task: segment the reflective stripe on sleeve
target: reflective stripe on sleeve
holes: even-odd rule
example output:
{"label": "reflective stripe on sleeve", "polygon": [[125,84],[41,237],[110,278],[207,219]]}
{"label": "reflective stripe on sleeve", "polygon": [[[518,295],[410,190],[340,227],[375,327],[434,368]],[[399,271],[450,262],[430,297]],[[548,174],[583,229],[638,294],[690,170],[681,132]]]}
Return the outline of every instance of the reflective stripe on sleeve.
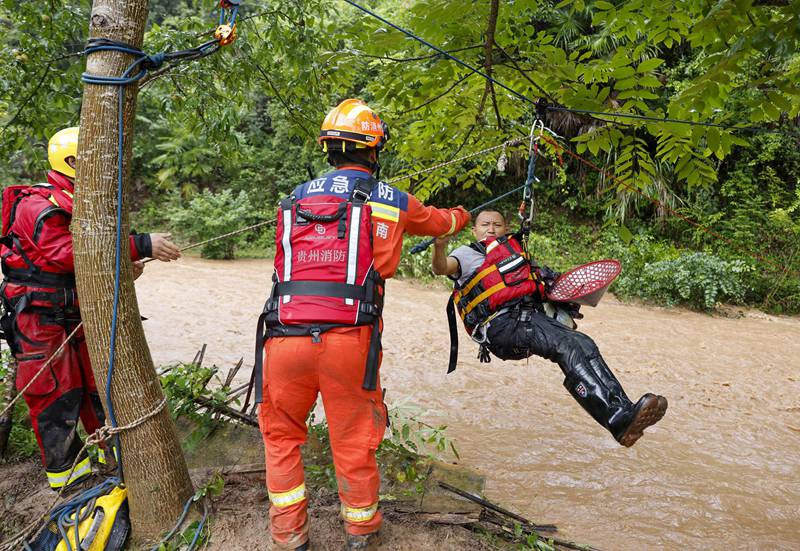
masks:
{"label": "reflective stripe on sleeve", "polygon": [[346,521],[354,523],[365,522],[372,520],[376,514],[378,509],[378,502],[370,506],[362,508],[354,508],[342,504],[341,509],[341,514]]}
{"label": "reflective stripe on sleeve", "polygon": [[47,472],[47,478],[52,489],[60,488],[66,484],[70,484],[90,473],[91,469],[90,459],[87,457],[78,463],[68,481],[67,478],[70,473],[71,468],[60,472]]}
{"label": "reflective stripe on sleeve", "polygon": [[273,505],[278,508],[284,508],[293,505],[302,501],[306,498],[305,485],[304,483],[286,492],[276,492],[268,491],[270,500]]}
{"label": "reflective stripe on sleeve", "polygon": [[371,208],[371,213],[373,217],[383,219],[394,222],[398,222],[400,217],[400,209],[392,206],[370,201],[369,204]]}

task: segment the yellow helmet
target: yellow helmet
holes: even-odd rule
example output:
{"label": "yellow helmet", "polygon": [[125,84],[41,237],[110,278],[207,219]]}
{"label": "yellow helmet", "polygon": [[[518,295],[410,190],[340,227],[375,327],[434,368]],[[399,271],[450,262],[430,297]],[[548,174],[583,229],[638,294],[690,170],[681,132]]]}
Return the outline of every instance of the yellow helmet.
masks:
{"label": "yellow helmet", "polygon": [[77,157],[79,127],[70,127],[61,130],[52,136],[49,141],[48,148],[48,159],[52,169],[70,178],[75,178],[76,170],[65,161],[69,157]]}

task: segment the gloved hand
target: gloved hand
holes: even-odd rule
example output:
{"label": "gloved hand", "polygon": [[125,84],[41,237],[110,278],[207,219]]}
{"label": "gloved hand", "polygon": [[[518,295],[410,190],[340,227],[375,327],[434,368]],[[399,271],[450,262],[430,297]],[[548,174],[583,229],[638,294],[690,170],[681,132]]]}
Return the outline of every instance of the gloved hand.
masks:
{"label": "gloved hand", "polygon": [[546,292],[549,292],[556,280],[560,277],[561,273],[543,265],[539,267],[538,263],[534,260],[531,261],[533,271],[534,269],[544,283]]}
{"label": "gloved hand", "polygon": [[577,303],[573,302],[567,303],[560,303],[567,311],[570,316],[574,319],[583,319],[584,315],[580,311],[581,305]]}

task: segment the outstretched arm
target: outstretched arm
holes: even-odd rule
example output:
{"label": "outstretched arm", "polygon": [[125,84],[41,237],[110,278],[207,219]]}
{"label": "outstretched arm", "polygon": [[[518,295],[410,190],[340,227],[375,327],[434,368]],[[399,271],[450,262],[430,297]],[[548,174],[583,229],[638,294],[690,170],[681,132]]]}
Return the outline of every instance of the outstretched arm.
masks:
{"label": "outstretched arm", "polygon": [[455,275],[459,270],[459,266],[458,261],[454,258],[446,255],[446,247],[450,237],[442,237],[435,240],[433,246],[433,251],[431,263],[432,272],[436,275]]}

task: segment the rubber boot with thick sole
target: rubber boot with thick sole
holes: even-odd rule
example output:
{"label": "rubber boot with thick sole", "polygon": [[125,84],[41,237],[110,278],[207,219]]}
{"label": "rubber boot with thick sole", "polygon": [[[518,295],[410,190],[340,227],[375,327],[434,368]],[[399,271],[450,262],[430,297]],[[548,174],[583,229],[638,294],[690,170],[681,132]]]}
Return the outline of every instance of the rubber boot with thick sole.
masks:
{"label": "rubber boot with thick sole", "polygon": [[645,394],[635,405],[631,402],[623,390],[620,383],[602,360],[592,358],[588,363],[575,365],[565,379],[564,385],[577,402],[601,425],[607,429],[622,446],[630,447],[642,436],[644,429],[658,422],[665,414],[667,407],[667,400],[660,396]]}
{"label": "rubber boot with thick sole", "polygon": [[655,424],[665,415],[668,405],[667,398],[648,393],[641,397],[630,412],[629,419],[625,424],[620,424],[616,430],[612,433],[620,444],[627,447],[632,446],[643,434],[644,429]]}
{"label": "rubber boot with thick sole", "polygon": [[346,534],[346,538],[344,550],[347,551],[376,551],[381,543],[381,539],[379,531],[364,535],[356,535]]}

